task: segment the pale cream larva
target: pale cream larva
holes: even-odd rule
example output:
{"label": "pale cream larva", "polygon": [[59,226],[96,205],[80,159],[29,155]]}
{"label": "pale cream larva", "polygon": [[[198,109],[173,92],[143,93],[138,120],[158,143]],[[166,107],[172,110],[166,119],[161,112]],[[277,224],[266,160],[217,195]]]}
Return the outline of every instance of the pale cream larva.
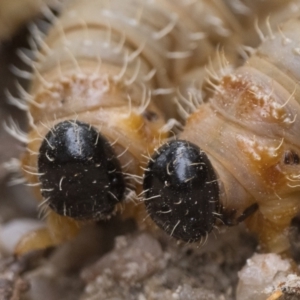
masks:
{"label": "pale cream larva", "polygon": [[149,163],[144,180],[145,202],[148,212],[154,221],[169,234],[184,241],[196,241],[204,237],[217,226],[224,224],[230,226],[245,221],[250,230],[257,234],[263,250],[284,254],[289,249],[288,230],[291,220],[300,212],[300,142],[299,138],[300,126],[300,90],[299,86],[300,74],[300,41],[299,37],[300,19],[296,18],[289,21],[280,27],[278,31],[265,40],[243,66],[221,79],[208,103],[203,104],[187,119],[185,127],[179,138],[159,148]]}
{"label": "pale cream larva", "polygon": [[[196,65],[203,66],[213,52],[217,37],[232,37],[235,43],[241,28],[221,1],[160,1],[75,0],[64,2],[64,9],[44,40],[37,30],[33,37],[38,45],[36,61],[32,62],[22,55],[34,69],[29,92],[21,90],[23,101],[10,97],[11,102],[28,111],[31,128],[28,136],[20,136],[15,127],[6,129],[28,145],[21,161],[21,166],[28,181],[33,186],[40,203],[40,209],[46,217],[47,226],[24,237],[17,246],[16,253],[21,253],[58,244],[75,236],[82,225],[89,221],[109,218],[123,200],[133,196],[139,183],[142,163],[159,141],[167,136],[166,132],[176,114],[176,108],[171,93],[183,74]],[[211,20],[215,22],[214,26],[207,25]]]}
{"label": "pale cream larva", "polygon": [[[28,180],[35,188],[41,211],[45,213],[48,227],[23,237],[15,252],[20,253],[57,244],[76,235],[80,227],[88,221],[109,218],[124,199],[130,199],[135,193],[139,183],[142,163],[160,141],[167,136],[166,131],[175,123],[177,115],[173,92],[183,80],[184,75],[196,66],[202,71],[210,56],[214,62],[214,48],[221,43],[227,53],[234,52],[243,39],[244,23],[237,20],[227,4],[221,0],[209,1],[202,0],[194,1],[172,0],[148,1],[65,0],[62,12],[45,38],[36,30],[33,36],[37,43],[36,62],[31,62],[23,55],[24,59],[33,66],[34,71],[29,92],[22,91],[23,103],[11,98],[11,102],[28,111],[31,129],[27,137],[18,136],[29,145],[22,159],[22,168]],[[8,129],[14,136],[18,135],[14,129]]]}

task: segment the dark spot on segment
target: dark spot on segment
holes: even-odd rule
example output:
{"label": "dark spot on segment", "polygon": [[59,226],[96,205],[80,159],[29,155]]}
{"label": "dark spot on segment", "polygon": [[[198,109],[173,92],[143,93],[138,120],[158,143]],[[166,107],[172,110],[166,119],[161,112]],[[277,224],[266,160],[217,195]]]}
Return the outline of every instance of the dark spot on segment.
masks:
{"label": "dark spot on segment", "polygon": [[289,151],[285,151],[284,156],[284,164],[289,165],[298,165],[299,163],[299,155],[292,150],[287,150]]}
{"label": "dark spot on segment", "polygon": [[186,252],[186,256],[190,256],[194,253],[193,249],[187,249]]}
{"label": "dark spot on segment", "polygon": [[150,122],[154,122],[154,121],[158,120],[158,115],[154,112],[147,110],[145,110],[142,115],[143,115],[143,116],[146,120]]}

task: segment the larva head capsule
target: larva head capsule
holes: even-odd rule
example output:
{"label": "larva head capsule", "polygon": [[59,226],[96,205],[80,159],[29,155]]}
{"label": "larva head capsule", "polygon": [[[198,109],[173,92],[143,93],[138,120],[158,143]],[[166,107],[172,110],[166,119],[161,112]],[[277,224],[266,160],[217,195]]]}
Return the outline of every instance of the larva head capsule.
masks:
{"label": "larva head capsule", "polygon": [[216,220],[215,215],[220,210],[219,199],[219,188],[215,172],[206,154],[196,145],[185,141],[175,140],[162,146],[152,158],[145,173],[143,187],[145,191],[145,197],[144,201],[148,212],[155,223],[173,237],[188,242],[193,242],[198,240],[212,230]]}
{"label": "larva head capsule", "polygon": [[109,142],[94,128],[88,124],[77,121],[64,121],[54,126],[45,137],[42,143],[39,151],[38,164],[39,180],[42,186],[41,192],[49,207],[59,214],[80,220],[97,219],[105,218],[113,211],[116,204],[123,199],[125,188],[125,184],[120,164]]}

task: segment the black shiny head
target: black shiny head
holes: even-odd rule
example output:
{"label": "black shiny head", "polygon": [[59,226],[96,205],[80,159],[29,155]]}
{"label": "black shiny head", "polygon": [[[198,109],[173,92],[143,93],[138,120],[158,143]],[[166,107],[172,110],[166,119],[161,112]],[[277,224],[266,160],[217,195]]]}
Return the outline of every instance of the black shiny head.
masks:
{"label": "black shiny head", "polygon": [[120,164],[109,142],[94,128],[88,124],[77,121],[65,121],[58,124],[48,132],[43,141],[39,150],[38,165],[38,172],[41,174],[39,178],[42,187],[41,192],[47,203],[56,213],[76,219],[80,220],[97,219],[105,218],[113,211],[116,204],[123,199],[125,188],[125,184]]}
{"label": "black shiny head", "polygon": [[198,240],[212,230],[216,220],[214,213],[218,212],[219,208],[219,188],[215,172],[208,158],[205,153],[201,151],[199,147],[186,141],[176,140],[162,146],[152,158],[145,173],[143,186],[145,193],[144,203],[148,212],[155,223],[170,235],[178,239],[188,242],[193,242]]}

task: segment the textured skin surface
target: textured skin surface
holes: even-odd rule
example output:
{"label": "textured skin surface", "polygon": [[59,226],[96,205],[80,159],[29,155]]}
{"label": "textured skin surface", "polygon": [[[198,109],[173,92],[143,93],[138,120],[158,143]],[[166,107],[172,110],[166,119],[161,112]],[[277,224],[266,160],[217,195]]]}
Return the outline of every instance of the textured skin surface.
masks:
{"label": "textured skin surface", "polygon": [[41,192],[44,199],[48,199],[45,203],[58,214],[80,220],[95,220],[107,218],[112,212],[116,204],[124,199],[125,183],[120,164],[109,142],[96,130],[88,124],[70,120],[56,125],[46,136],[39,151],[38,164],[39,179],[41,183]]}
{"label": "textured skin surface", "polygon": [[155,223],[173,237],[188,242],[195,242],[205,237],[213,229],[219,210],[219,189],[215,173],[205,153],[201,151],[199,147],[193,144],[178,140],[171,142],[160,148],[157,153],[153,156],[148,165],[144,177],[143,187],[146,192],[144,202],[150,216]]}

